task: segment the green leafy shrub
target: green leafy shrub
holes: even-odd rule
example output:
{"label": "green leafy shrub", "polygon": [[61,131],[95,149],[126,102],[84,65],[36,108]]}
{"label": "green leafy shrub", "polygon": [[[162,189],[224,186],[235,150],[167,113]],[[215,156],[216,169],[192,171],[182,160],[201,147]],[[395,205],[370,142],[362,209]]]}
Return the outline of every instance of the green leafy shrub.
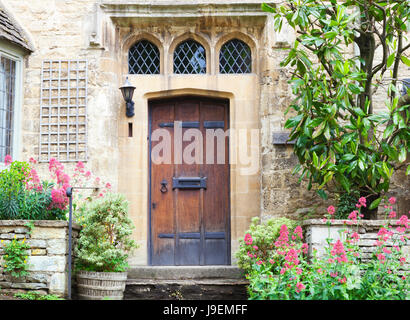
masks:
{"label": "green leafy shrub", "polygon": [[[249,229],[246,233],[245,239],[239,239],[239,249],[236,253],[236,257],[238,260],[238,266],[246,272],[248,272],[252,267],[255,255],[262,261],[268,261],[274,256],[274,243],[279,235],[279,232],[282,225],[286,225],[290,229],[294,229],[297,224],[296,222],[283,217],[279,218],[272,218],[261,224],[260,218],[254,217],[251,222]],[[246,245],[247,240],[251,242],[251,245]]]}
{"label": "green leafy shrub", "polygon": [[105,197],[96,199],[90,202],[84,204],[82,221],[83,227],[79,235],[78,244],[76,250],[77,259],[76,264],[76,270],[104,272],[120,272],[125,271],[128,266],[127,261],[128,253],[138,246],[130,237],[133,227],[132,222],[128,216],[128,203],[123,195],[114,193],[107,193]]}
{"label": "green leafy shrub", "polygon": [[30,247],[26,242],[26,238],[19,242],[17,239],[13,239],[13,240],[3,246],[4,255],[3,256],[3,264],[2,266],[5,273],[9,274],[14,277],[22,277],[28,274],[27,268],[28,268],[27,260],[28,256],[28,251]]}

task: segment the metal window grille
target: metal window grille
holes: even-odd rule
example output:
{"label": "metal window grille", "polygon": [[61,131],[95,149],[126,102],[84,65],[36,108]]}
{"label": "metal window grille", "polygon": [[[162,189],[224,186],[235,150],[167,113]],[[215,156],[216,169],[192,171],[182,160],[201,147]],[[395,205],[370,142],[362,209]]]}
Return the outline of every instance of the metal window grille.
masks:
{"label": "metal window grille", "polygon": [[13,150],[13,132],[14,112],[15,90],[16,68],[16,62],[5,57],[1,57],[0,62],[0,159],[3,163],[5,155],[11,155]]}
{"label": "metal window grille", "polygon": [[203,46],[197,42],[193,40],[187,40],[178,45],[174,52],[174,73],[181,74],[206,74],[206,54],[205,50]]}
{"label": "metal window grille", "polygon": [[150,42],[146,40],[143,40],[138,42],[129,49],[128,58],[129,74],[160,74],[160,53],[158,49],[155,45]]}
{"label": "metal window grille", "polygon": [[87,114],[86,110],[87,102],[87,60],[45,60],[42,65],[41,82],[40,134],[39,159],[40,162],[48,162],[52,157],[62,162],[87,161]]}
{"label": "metal window grille", "polygon": [[251,73],[251,66],[252,62],[251,55],[251,51],[248,45],[242,41],[237,39],[233,39],[225,43],[222,47],[220,51],[219,63],[220,73],[226,74]]}

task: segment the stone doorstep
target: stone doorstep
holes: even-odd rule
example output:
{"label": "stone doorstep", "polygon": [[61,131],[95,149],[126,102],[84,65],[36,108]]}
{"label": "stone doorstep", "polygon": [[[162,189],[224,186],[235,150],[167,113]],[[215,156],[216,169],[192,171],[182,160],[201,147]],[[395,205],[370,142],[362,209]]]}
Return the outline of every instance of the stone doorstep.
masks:
{"label": "stone doorstep", "polygon": [[140,279],[163,280],[186,280],[215,279],[219,279],[224,280],[229,279],[240,280],[245,278],[243,271],[236,266],[137,266],[128,270],[128,279]]}
{"label": "stone doorstep", "polygon": [[127,279],[126,285],[182,285],[199,285],[228,286],[235,286],[240,285],[240,286],[249,284],[249,280],[223,279],[202,279],[198,280],[192,279],[177,280],[151,279]]}

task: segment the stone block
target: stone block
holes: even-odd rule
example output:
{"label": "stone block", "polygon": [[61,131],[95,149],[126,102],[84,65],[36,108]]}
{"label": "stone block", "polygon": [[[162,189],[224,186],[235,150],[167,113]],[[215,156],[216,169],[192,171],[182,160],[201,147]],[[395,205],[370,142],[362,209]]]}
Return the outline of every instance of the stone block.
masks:
{"label": "stone block", "polygon": [[62,255],[67,253],[68,251],[68,242],[64,239],[51,239],[47,241],[47,253],[50,255]]}
{"label": "stone block", "polygon": [[39,239],[29,239],[28,238],[27,243],[31,248],[46,248],[47,246],[47,241]]}
{"label": "stone block", "polygon": [[67,230],[64,228],[51,228],[35,227],[32,232],[31,237],[33,239],[64,239],[66,238]]}
{"label": "stone block", "polygon": [[65,273],[53,273],[50,278],[49,287],[49,292],[50,294],[54,294],[63,295],[65,292],[65,290],[67,282],[67,277]]}
{"label": "stone block", "polygon": [[66,260],[65,256],[31,256],[29,260],[29,266],[28,270],[31,271],[37,271],[58,272],[64,272],[66,267]]}
{"label": "stone block", "polygon": [[45,249],[32,249],[31,251],[31,255],[34,256],[46,255],[47,254],[47,250]]}

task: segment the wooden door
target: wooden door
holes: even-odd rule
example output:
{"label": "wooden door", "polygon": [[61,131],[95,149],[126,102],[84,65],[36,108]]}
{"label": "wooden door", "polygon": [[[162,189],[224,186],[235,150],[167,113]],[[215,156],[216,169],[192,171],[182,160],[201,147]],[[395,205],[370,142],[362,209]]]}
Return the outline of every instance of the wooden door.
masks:
{"label": "wooden door", "polygon": [[[228,137],[219,140],[219,149],[217,137],[206,138],[217,132],[226,132],[229,126],[228,101],[191,97],[168,100],[150,101],[150,141],[149,145],[150,163],[150,264],[155,265],[223,265],[230,264],[230,231],[229,176],[229,144]],[[164,152],[158,152],[161,142],[162,146],[170,145],[171,157],[166,157]],[[168,134],[167,138],[158,138],[164,134],[164,129]]]}

